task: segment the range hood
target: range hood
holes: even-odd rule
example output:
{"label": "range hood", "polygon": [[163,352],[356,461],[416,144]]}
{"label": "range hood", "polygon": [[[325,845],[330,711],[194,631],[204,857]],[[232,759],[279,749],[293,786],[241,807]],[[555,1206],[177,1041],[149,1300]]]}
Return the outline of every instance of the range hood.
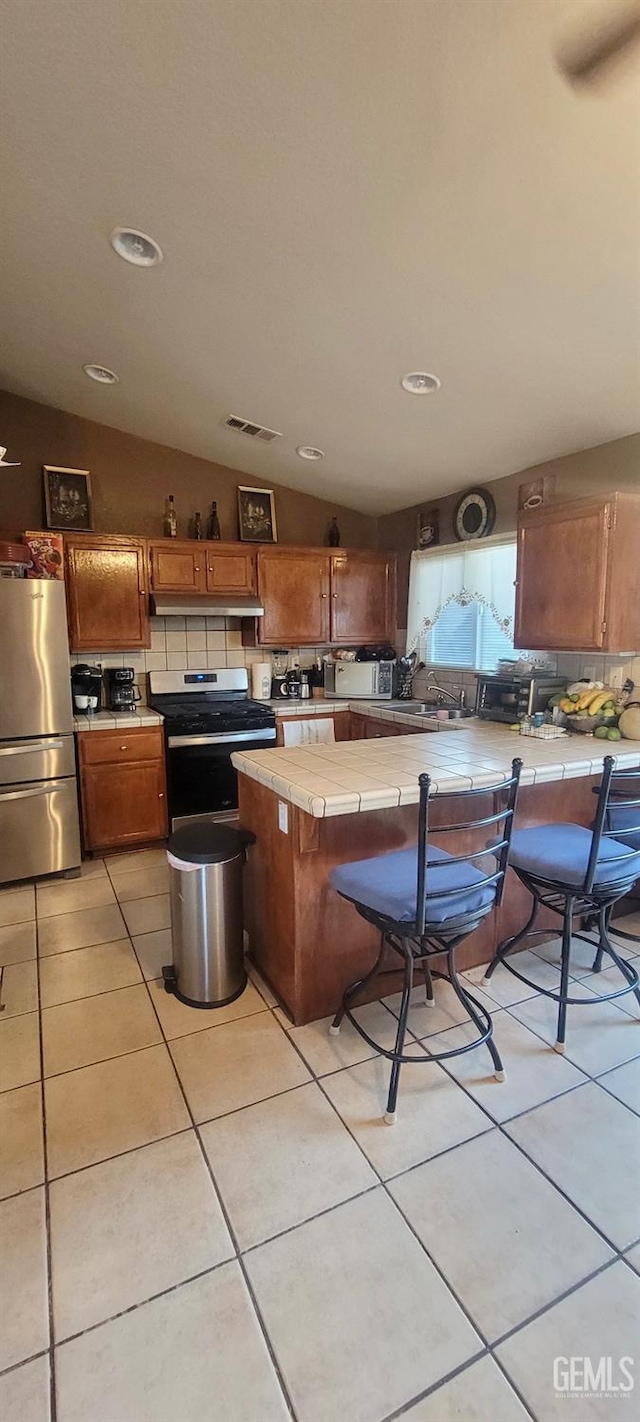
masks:
{"label": "range hood", "polygon": [[165,594],[151,593],[152,608],[156,615],[168,617],[175,616],[217,616],[240,617],[258,617],[264,615],[264,608],[261,600],[256,595],[196,596],[187,596],[179,594]]}

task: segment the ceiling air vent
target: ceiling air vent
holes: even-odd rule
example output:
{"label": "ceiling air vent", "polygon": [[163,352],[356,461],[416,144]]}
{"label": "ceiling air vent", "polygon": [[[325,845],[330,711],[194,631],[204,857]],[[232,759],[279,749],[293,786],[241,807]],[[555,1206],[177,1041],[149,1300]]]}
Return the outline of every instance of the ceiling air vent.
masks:
{"label": "ceiling air vent", "polygon": [[234,415],[231,415],[222,422],[226,427],[264,442],[271,442],[282,437],[281,433]]}

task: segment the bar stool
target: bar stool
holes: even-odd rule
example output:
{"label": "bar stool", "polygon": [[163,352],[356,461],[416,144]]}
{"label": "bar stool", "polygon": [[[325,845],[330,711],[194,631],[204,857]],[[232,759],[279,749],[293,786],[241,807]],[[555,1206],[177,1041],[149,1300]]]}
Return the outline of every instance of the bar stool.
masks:
{"label": "bar stool", "polygon": [[[640,850],[640,832],[634,829],[634,816],[636,821],[640,820],[640,809],[631,807],[640,807],[640,798],[634,802],[628,800],[621,806],[615,802],[619,797],[612,791],[605,824],[616,838],[636,850]],[[607,923],[608,931],[615,932],[616,937],[632,943],[640,944],[640,935],[620,929],[611,923],[611,908],[608,912]],[[600,970],[603,951],[599,948],[593,967],[595,972]],[[640,765],[635,773],[638,783],[638,790],[640,790]]]}
{"label": "bar stool", "polygon": [[[522,761],[515,759],[508,779],[470,790],[438,793],[437,799],[451,801],[491,795],[499,806],[491,815],[436,829],[439,836],[452,832],[472,834],[490,826],[499,837],[479,849],[454,856],[428,842],[430,778],[426,773],[419,776],[418,843],[412,848],[336,867],[328,876],[334,889],[355,907],[357,912],[380,931],[380,951],[371,972],[348,987],[328,1032],[338,1034],[344,1015],[374,1050],[392,1062],[385,1123],[394,1125],[401,1064],[411,1061],[441,1061],[469,1051],[485,1042],[491,1055],[496,1081],[505,1080],[504,1068],[493,1038],[493,1024],[489,1012],[458,980],[455,965],[456,950],[501,900]],[[423,967],[428,1004],[434,1005],[433,977],[447,979],[479,1034],[476,1040],[463,1046],[419,1057],[404,1054],[408,1014],[416,963]],[[379,975],[398,970],[380,967],[387,947],[403,959],[404,979],[394,1049],[385,1049],[366,1032],[351,1011],[354,998]],[[446,952],[447,972],[431,970],[429,960]]]}
{"label": "bar stool", "polygon": [[[640,845],[640,799],[625,792],[625,786],[639,776],[639,769],[614,771],[614,757],[604,758],[604,774],[598,793],[597,811],[591,830],[577,824],[553,824],[517,831],[512,836],[508,863],[534,898],[530,916],[523,930],[504,941],[497,951],[482,982],[487,986],[499,962],[526,985],[559,1003],[555,1050],[562,1055],[565,1049],[567,1006],[588,1005],[589,999],[569,996],[569,973],[572,939],[593,943],[584,933],[573,932],[573,917],[590,915],[597,920],[599,939],[593,971],[599,972],[604,951],[609,955],[627,983],[621,990],[595,995],[598,1002],[607,1002],[634,992],[640,1006],[639,974],[617,954],[609,939],[608,922],[614,903],[629,890],[640,873],[640,851],[624,841],[631,834]],[[508,957],[526,939],[549,931],[533,927],[541,906],[550,909],[562,918],[562,946],[560,992],[542,988],[521,972]]]}

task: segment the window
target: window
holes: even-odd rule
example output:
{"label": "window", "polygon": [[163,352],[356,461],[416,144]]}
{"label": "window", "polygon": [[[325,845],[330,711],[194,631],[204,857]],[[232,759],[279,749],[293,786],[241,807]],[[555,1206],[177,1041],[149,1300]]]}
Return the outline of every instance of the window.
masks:
{"label": "window", "polygon": [[493,670],[500,657],[513,655],[513,627],[515,595],[516,544],[512,541],[464,545],[441,553],[431,550],[412,554],[409,597],[408,646],[416,649],[423,660],[441,665],[479,670]]}
{"label": "window", "polygon": [[513,656],[513,636],[504,632],[493,615],[478,602],[472,602],[465,607],[452,600],[443,610],[429,635],[423,639],[424,644],[421,650],[423,659],[437,664],[479,670],[494,670],[499,658]]}

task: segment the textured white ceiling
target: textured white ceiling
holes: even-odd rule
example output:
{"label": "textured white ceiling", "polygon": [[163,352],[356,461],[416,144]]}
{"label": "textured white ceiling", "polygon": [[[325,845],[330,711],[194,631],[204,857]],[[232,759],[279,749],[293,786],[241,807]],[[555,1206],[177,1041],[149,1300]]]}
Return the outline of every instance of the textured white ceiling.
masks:
{"label": "textured white ceiling", "polygon": [[[639,429],[640,65],[629,62],[607,83],[587,92],[570,89],[553,62],[557,41],[609,7],[608,0],[301,0],[2,0],[2,239],[0,383],[15,392],[369,512],[387,511]],[[145,272],[126,265],[111,252],[107,235],[119,223],[153,233],[166,252],[163,266]],[[282,440],[264,447],[219,426],[231,411],[285,432]],[[411,398],[400,389],[400,375],[416,368],[438,372],[443,389],[430,399]],[[112,366],[121,378],[113,389],[90,384],[81,369],[89,360]],[[294,453],[300,442],[326,450],[322,465],[304,464]]]}

